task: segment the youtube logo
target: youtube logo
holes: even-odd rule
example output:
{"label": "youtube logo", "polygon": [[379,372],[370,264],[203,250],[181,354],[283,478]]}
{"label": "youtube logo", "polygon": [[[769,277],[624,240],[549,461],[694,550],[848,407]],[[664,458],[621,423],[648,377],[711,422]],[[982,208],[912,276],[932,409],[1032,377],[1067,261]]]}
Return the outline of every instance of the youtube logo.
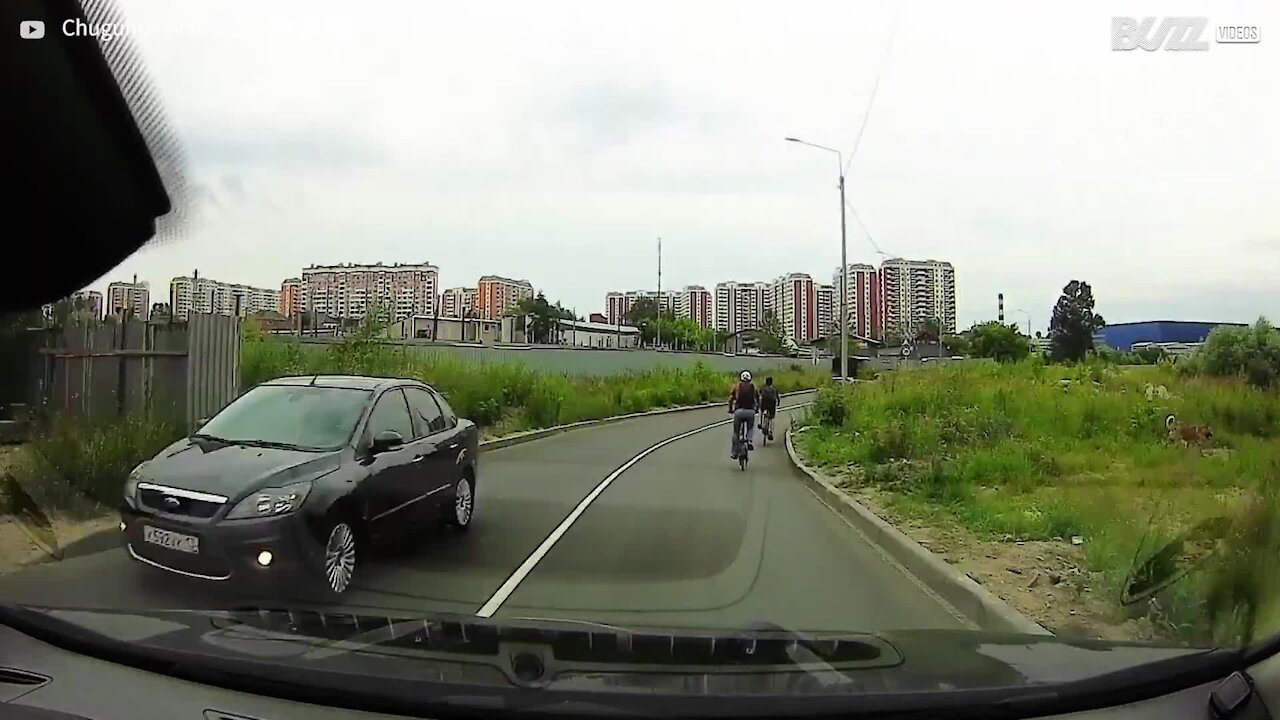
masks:
{"label": "youtube logo", "polygon": [[37,20],[26,20],[20,22],[20,37],[23,39],[42,39],[45,35],[45,25],[43,21]]}

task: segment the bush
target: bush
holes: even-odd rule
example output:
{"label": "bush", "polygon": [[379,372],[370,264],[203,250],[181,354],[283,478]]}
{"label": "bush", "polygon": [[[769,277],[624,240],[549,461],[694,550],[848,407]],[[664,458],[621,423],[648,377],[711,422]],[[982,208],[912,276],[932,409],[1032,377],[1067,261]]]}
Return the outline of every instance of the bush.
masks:
{"label": "bush", "polygon": [[120,502],[123,485],[129,474],[139,463],[149,459],[183,435],[177,423],[143,417],[130,417],[119,420],[88,423],[63,417],[54,419],[37,432],[31,444],[35,452],[37,480],[34,484],[55,495],[46,499],[53,507],[73,507],[75,498],[88,497],[100,504],[115,507]]}
{"label": "bush", "polygon": [[1270,388],[1280,382],[1280,334],[1266,318],[1259,318],[1252,328],[1218,327],[1212,331],[1199,351],[1189,359],[1177,365],[1183,373],[1219,376],[1239,376],[1255,387]]}

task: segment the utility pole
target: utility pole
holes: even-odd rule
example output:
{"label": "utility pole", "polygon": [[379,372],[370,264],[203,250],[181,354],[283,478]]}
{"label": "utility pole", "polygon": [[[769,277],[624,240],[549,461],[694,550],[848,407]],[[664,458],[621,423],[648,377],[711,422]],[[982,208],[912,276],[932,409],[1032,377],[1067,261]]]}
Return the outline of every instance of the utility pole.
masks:
{"label": "utility pole", "polygon": [[847,382],[848,376],[848,283],[847,240],[846,222],[845,181],[843,161],[842,156],[838,154],[841,170],[839,177],[839,186],[841,218],[841,284],[840,323],[841,351],[841,383]]}
{"label": "utility pole", "polygon": [[661,237],[658,237],[657,244],[657,295],[656,300],[657,310],[657,314],[655,322],[655,350],[660,349],[661,340],[660,331],[662,308],[662,287],[661,283],[662,263],[661,246],[662,244]]}

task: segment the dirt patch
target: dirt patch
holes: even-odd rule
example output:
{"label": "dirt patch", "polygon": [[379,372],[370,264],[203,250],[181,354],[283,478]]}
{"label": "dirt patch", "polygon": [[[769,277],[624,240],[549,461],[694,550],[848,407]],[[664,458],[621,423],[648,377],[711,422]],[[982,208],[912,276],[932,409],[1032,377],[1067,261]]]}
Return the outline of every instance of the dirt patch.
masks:
{"label": "dirt patch", "polygon": [[72,543],[91,535],[117,527],[119,518],[113,514],[90,519],[81,519],[58,517],[50,518],[51,528],[42,528],[21,524],[11,516],[0,519],[0,575],[12,573],[27,565],[54,557],[50,551],[58,553]]}
{"label": "dirt patch", "polygon": [[1157,642],[1164,639],[1155,623],[1147,617],[1127,618],[1120,613],[1118,601],[1103,591],[1102,575],[1087,571],[1083,545],[1073,545],[1070,538],[1046,541],[1020,541],[1007,537],[997,540],[982,538],[952,522],[924,522],[905,517],[892,509],[892,494],[872,487],[853,485],[846,481],[840,488],[863,505],[1026,616],[1057,635],[1115,641]]}

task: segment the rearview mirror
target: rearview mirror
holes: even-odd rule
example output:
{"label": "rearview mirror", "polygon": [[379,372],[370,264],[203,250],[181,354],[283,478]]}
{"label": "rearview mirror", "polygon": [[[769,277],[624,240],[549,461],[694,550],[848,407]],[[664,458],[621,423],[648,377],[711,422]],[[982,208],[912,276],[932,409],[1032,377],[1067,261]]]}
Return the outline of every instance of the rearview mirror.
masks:
{"label": "rearview mirror", "polygon": [[399,433],[389,430],[384,430],[375,435],[371,443],[370,449],[373,454],[377,454],[391,450],[403,445],[404,439]]}

